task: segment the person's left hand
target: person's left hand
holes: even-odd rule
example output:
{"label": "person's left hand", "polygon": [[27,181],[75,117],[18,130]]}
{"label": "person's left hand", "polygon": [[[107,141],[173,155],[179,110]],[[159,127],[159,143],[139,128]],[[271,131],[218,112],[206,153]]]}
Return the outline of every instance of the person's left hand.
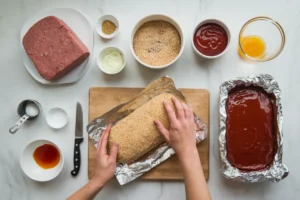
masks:
{"label": "person's left hand", "polygon": [[108,155],[107,150],[107,146],[109,133],[111,128],[111,125],[109,125],[102,135],[99,141],[97,149],[96,163],[96,167],[92,179],[93,182],[97,183],[98,186],[102,187],[114,176],[116,169],[116,161],[119,147],[117,143],[114,143],[110,150],[110,155]]}

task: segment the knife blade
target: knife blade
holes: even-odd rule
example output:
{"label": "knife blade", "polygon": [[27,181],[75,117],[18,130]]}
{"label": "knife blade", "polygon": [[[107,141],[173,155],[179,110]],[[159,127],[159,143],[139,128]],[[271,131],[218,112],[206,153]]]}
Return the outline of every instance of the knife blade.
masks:
{"label": "knife blade", "polygon": [[73,160],[74,168],[71,172],[72,177],[73,176],[77,176],[78,172],[79,174],[81,162],[80,145],[83,141],[83,115],[81,103],[77,102],[76,109],[76,116],[75,133],[74,152]]}

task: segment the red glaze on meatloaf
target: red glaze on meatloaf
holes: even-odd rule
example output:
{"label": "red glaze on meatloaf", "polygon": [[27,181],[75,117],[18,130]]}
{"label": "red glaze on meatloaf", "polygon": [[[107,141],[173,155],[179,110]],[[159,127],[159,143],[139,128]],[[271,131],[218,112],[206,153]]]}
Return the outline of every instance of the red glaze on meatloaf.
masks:
{"label": "red glaze on meatloaf", "polygon": [[77,36],[63,21],[58,18],[54,16],[49,16],[42,19],[33,25],[28,31],[23,38],[22,42],[26,52],[31,60],[32,60],[35,66],[42,77],[47,80],[55,80],[61,78],[80,65],[83,61],[87,59],[90,54],[87,48],[81,40]]}
{"label": "red glaze on meatloaf", "polygon": [[227,119],[226,124],[227,125],[226,132],[226,139],[227,159],[233,166],[241,170],[248,171],[256,171],[265,169],[272,163],[277,149],[277,141],[276,137],[277,133],[277,110],[275,105],[276,100],[274,95],[268,94],[263,88],[254,86],[242,86],[234,88],[229,94],[226,104]]}

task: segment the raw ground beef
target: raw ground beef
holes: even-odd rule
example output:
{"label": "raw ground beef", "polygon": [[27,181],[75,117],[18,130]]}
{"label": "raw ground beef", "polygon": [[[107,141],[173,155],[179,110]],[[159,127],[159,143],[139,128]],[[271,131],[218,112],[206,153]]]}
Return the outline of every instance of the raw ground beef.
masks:
{"label": "raw ground beef", "polygon": [[49,16],[42,19],[33,25],[28,31],[23,38],[22,42],[26,52],[31,60],[32,60],[35,66],[42,77],[47,80],[56,80],[61,78],[77,67],[83,62],[87,59],[90,54],[86,46],[77,36],[63,21],[58,18],[54,16]]}

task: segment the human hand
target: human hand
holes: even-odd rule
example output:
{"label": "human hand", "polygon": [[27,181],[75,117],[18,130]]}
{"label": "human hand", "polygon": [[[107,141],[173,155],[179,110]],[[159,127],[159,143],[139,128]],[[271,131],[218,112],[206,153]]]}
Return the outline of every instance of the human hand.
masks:
{"label": "human hand", "polygon": [[96,167],[92,179],[93,182],[97,183],[98,186],[102,187],[114,176],[116,169],[116,161],[119,147],[117,143],[114,143],[110,150],[110,155],[108,155],[107,150],[108,137],[110,132],[111,126],[112,125],[109,125],[102,135],[99,141],[97,149],[96,163]]}
{"label": "human hand", "polygon": [[180,160],[183,160],[193,154],[193,155],[198,154],[196,146],[196,139],[194,119],[194,115],[192,109],[187,106],[186,104],[181,102],[175,98],[171,98],[174,104],[177,111],[177,117],[174,110],[170,104],[164,101],[164,105],[170,121],[170,127],[168,131],[161,122],[157,120],[154,121],[157,127],[161,133],[164,137],[166,141],[174,150],[177,154]]}

